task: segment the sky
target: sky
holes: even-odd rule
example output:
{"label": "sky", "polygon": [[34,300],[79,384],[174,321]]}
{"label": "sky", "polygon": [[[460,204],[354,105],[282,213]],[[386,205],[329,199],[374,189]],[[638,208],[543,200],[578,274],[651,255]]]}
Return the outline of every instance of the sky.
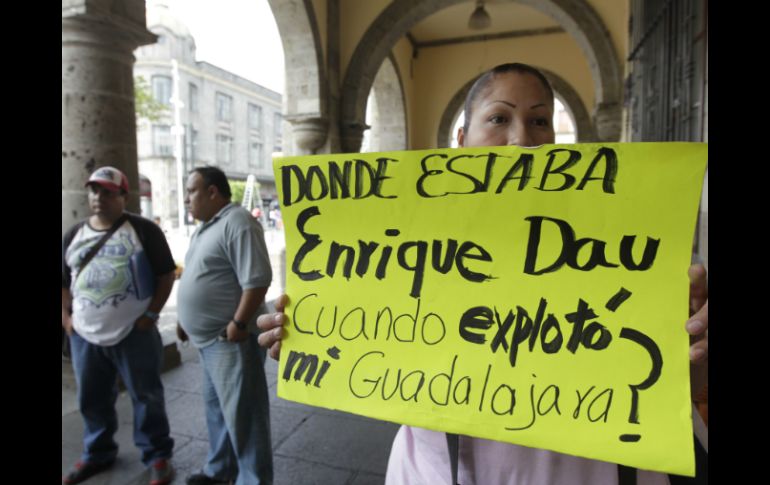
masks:
{"label": "sky", "polygon": [[196,43],[196,60],[208,62],[277,92],[283,94],[284,90],[284,59],[282,45],[275,21],[267,0],[147,0],[148,5],[155,3],[165,3],[176,17],[187,26]]}

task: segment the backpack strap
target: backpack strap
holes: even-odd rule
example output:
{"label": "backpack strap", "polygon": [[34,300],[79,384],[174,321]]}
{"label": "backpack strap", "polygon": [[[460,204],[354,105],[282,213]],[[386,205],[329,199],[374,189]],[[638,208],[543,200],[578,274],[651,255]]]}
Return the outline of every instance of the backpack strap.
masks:
{"label": "backpack strap", "polygon": [[79,274],[81,273],[85,267],[95,256],[98,252],[110,238],[124,222],[127,218],[124,213],[110,228],[102,237],[89,251],[84,258],[80,266]]}
{"label": "backpack strap", "polygon": [[458,478],[459,445],[459,437],[457,434],[449,433],[445,433],[447,442],[450,460],[451,472],[452,482],[451,480],[452,485],[459,485],[457,480]]}
{"label": "backpack strap", "polygon": [[624,465],[618,464],[618,485],[636,485],[637,481],[637,468],[629,467]]}

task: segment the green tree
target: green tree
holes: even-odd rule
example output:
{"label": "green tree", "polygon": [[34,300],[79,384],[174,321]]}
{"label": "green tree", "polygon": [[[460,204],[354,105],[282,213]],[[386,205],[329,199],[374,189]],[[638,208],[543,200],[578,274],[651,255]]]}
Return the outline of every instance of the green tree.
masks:
{"label": "green tree", "polygon": [[228,179],[231,190],[231,202],[237,202],[242,204],[245,190],[245,181]]}
{"label": "green tree", "polygon": [[148,81],[141,76],[137,76],[134,80],[135,110],[137,119],[145,119],[151,122],[158,122],[169,110],[168,106],[155,100],[152,94]]}

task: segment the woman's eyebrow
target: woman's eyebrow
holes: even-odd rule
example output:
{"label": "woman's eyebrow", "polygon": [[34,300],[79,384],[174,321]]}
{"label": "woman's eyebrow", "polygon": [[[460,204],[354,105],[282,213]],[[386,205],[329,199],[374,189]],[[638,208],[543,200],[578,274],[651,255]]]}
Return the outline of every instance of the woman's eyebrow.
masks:
{"label": "woman's eyebrow", "polygon": [[518,107],[514,104],[510,103],[506,101],[500,100],[494,100],[490,102],[490,104],[495,103],[502,103],[507,105],[513,108],[517,108]]}
{"label": "woman's eyebrow", "polygon": [[[490,104],[495,103],[502,103],[509,106],[514,109],[517,108],[517,105],[511,103],[503,100],[494,100],[490,102]],[[543,102],[530,106],[530,109],[535,109],[541,107],[547,107],[547,104]]]}

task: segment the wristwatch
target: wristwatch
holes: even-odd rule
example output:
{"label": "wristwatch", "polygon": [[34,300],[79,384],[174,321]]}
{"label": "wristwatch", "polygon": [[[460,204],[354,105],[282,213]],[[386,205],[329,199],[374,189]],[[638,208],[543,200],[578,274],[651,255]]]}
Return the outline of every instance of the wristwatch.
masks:
{"label": "wristwatch", "polygon": [[238,329],[242,331],[245,330],[247,326],[246,323],[240,321],[233,318],[232,322],[233,321]]}
{"label": "wristwatch", "polygon": [[158,322],[156,321],[158,320],[160,315],[158,313],[148,310],[143,313],[143,316],[148,318],[154,322]]}

